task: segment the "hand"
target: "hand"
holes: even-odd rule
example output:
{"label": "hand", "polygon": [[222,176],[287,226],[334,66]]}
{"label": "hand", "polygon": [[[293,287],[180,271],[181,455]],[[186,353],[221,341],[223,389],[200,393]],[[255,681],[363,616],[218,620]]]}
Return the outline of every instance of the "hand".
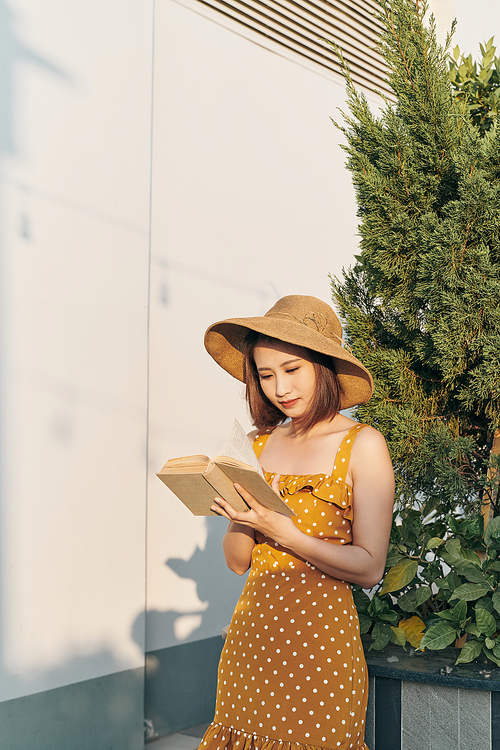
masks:
{"label": "hand", "polygon": [[[215,504],[211,507],[212,511],[234,523],[250,527],[277,542],[282,546],[290,548],[292,541],[298,534],[303,534],[295,526],[291,518],[266,508],[257,501],[254,497],[238,484],[234,484],[235,488],[249,508],[244,511],[235,511],[231,505],[221,498],[215,498]],[[279,493],[279,475],[273,479],[272,488]]]}

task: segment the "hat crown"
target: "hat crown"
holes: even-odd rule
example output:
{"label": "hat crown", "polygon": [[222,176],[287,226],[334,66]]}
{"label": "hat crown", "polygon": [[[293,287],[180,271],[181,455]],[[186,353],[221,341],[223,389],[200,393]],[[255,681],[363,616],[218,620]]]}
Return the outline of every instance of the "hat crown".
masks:
{"label": "hat crown", "polygon": [[289,295],[277,301],[275,305],[266,313],[264,317],[271,318],[278,318],[291,319],[329,338],[342,341],[342,328],[338,318],[330,306],[318,299],[313,297],[300,295]]}

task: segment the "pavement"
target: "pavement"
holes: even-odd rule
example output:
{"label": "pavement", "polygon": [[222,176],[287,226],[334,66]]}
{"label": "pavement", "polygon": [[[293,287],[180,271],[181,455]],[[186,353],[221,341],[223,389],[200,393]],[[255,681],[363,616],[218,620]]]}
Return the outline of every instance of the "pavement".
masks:
{"label": "pavement", "polygon": [[197,750],[200,742],[210,722],[208,722],[190,728],[174,734],[163,737],[153,741],[149,741],[146,745],[146,750]]}

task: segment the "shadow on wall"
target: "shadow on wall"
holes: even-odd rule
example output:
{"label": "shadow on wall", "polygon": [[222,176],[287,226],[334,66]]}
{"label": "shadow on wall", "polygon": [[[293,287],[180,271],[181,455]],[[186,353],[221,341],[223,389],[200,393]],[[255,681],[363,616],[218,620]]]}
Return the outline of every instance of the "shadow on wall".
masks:
{"label": "shadow on wall", "polygon": [[[182,643],[187,640],[192,641],[207,637],[204,633],[220,635],[223,627],[229,624],[233,611],[246,579],[236,575],[227,568],[223,560],[222,540],[228,524],[223,519],[211,517],[205,519],[207,530],[207,538],[204,550],[197,547],[189,560],[174,558],[169,559],[164,563],[181,578],[195,581],[198,599],[206,605],[202,608],[188,612],[184,610],[149,611],[147,615],[147,628],[162,633],[162,639],[166,642]],[[135,641],[140,644],[143,631],[145,614],[141,614],[135,622],[132,634]]]}
{"label": "shadow on wall", "polygon": [[170,558],[165,563],[179,578],[195,582],[197,596],[202,605],[190,611],[174,609],[141,613],[134,623],[132,637],[139,643],[145,624],[150,633],[161,634],[161,641],[175,645],[146,653],[145,696],[146,738],[151,739],[182,730],[192,725],[210,721],[214,714],[217,668],[223,641],[221,636],[223,627],[228,625],[246,578],[237,576],[227,568],[223,557],[222,540],[228,523],[222,518],[207,517],[206,521],[207,537],[204,549],[197,548],[188,560]]}

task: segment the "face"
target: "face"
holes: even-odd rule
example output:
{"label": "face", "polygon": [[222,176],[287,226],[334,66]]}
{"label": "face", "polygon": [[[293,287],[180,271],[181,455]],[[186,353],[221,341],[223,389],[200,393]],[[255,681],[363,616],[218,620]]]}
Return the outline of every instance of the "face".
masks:
{"label": "face", "polygon": [[258,344],[254,350],[254,360],[263,392],[270,402],[284,413],[287,417],[298,418],[302,416],[307,412],[315,393],[316,378],[314,366],[307,349],[277,341]]}

